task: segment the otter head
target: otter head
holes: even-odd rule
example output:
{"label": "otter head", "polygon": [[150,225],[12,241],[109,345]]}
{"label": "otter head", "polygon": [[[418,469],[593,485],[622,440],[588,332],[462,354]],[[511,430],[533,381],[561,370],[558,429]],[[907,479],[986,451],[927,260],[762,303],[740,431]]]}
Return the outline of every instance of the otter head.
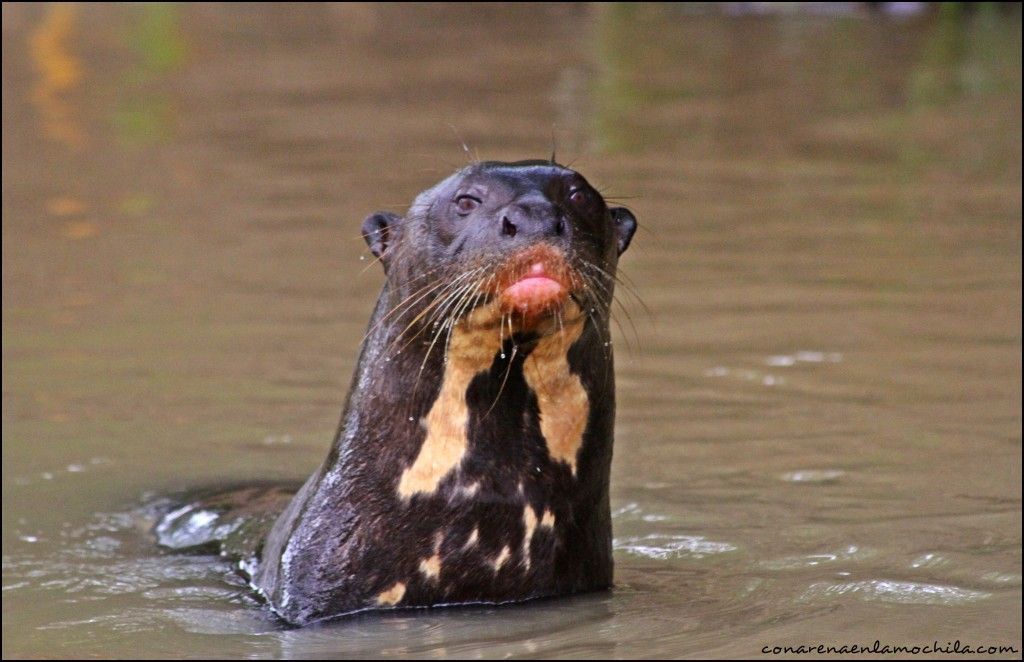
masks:
{"label": "otter head", "polygon": [[540,333],[583,313],[603,316],[610,305],[617,258],[628,246],[636,228],[636,219],[625,207],[609,207],[601,195],[576,171],[547,161],[523,161],[514,163],[484,162],[468,166],[418,196],[404,218],[389,212],[374,213],[363,222],[363,232],[372,253],[382,261],[395,297],[396,312],[444,330],[471,316],[476,325],[497,324],[513,333]]}

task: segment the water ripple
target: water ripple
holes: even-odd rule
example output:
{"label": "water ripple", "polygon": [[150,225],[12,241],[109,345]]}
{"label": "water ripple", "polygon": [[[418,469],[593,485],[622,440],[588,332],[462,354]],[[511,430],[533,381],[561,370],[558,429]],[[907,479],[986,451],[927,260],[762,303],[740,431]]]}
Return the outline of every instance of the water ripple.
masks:
{"label": "water ripple", "polygon": [[799,470],[785,473],[780,476],[782,480],[790,482],[807,483],[824,483],[836,481],[846,473],[841,470],[824,469],[826,470]]}
{"label": "water ripple", "polygon": [[765,360],[766,365],[777,367],[790,367],[800,363],[838,363],[842,361],[843,355],[838,352],[825,352],[814,350],[802,350],[790,355],[775,355],[767,357]]}
{"label": "water ripple", "polygon": [[953,606],[981,600],[991,597],[991,593],[947,585],[887,580],[868,580],[863,581],[839,583],[821,582],[811,584],[799,599],[809,601],[853,596],[863,601],[921,605],[940,605]]}
{"label": "water ripple", "polygon": [[655,513],[645,513],[644,509],[636,502],[630,502],[611,512],[612,519],[637,520],[647,522],[661,522],[670,519],[669,516]]}
{"label": "water ripple", "polygon": [[652,534],[648,535],[613,539],[613,549],[637,556],[662,560],[681,558],[700,559],[710,555],[734,551],[738,548],[730,543],[711,541],[701,536]]}
{"label": "water ripple", "polygon": [[876,555],[874,550],[860,548],[854,545],[839,550],[799,556],[793,556],[761,562],[762,567],[772,570],[790,570],[821,566],[826,564],[861,561]]}

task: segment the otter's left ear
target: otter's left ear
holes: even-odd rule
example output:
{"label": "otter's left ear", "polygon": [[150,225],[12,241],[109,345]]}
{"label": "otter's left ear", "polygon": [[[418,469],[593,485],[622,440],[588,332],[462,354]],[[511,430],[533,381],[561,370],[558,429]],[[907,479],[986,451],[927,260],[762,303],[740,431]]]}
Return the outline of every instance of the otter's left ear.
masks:
{"label": "otter's left ear", "polygon": [[634,215],[627,209],[619,207],[609,209],[613,221],[617,242],[618,255],[621,255],[628,247],[637,227],[637,221]]}
{"label": "otter's left ear", "polygon": [[387,259],[385,255],[389,247],[394,235],[393,231],[397,225],[401,221],[401,217],[391,212],[376,212],[365,219],[362,224],[362,233],[372,254],[377,257],[387,266]]}

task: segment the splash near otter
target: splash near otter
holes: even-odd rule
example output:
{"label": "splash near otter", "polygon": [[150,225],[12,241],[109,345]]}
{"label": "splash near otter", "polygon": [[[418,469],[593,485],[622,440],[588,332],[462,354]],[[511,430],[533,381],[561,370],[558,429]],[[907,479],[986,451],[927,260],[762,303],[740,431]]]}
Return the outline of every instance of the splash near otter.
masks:
{"label": "splash near otter", "polygon": [[[369,216],[362,225],[367,244],[384,267],[386,281],[373,314],[337,435],[327,457],[251,550],[231,548],[251,582],[283,620],[301,625],[369,609],[517,601],[608,588],[612,581],[609,481],[615,407],[613,363],[608,326],[618,258],[629,244],[637,224],[629,210],[609,206],[579,173],[550,162],[528,161],[513,163],[483,162],[466,167],[418,196],[404,218],[384,211]],[[217,515],[226,528],[233,515],[229,507]],[[175,522],[163,521],[157,531],[173,531]]]}

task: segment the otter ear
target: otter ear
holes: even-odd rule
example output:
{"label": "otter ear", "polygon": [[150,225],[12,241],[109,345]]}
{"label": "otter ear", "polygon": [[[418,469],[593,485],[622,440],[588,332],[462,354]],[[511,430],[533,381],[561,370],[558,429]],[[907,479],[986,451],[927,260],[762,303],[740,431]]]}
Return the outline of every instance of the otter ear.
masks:
{"label": "otter ear", "polygon": [[362,233],[372,254],[383,260],[383,256],[390,245],[390,241],[393,237],[393,231],[402,217],[390,212],[376,212],[365,219],[362,224]]}
{"label": "otter ear", "polygon": [[613,220],[617,243],[618,254],[621,255],[628,247],[637,227],[637,221],[634,215],[627,209],[619,207],[609,209]]}

